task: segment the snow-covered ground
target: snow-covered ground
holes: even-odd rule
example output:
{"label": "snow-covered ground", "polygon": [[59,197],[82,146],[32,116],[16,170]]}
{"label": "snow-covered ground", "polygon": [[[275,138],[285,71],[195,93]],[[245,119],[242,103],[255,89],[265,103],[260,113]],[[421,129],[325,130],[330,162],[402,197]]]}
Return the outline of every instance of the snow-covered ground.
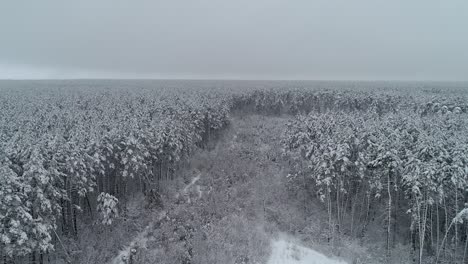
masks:
{"label": "snow-covered ground", "polygon": [[342,260],[330,258],[316,251],[306,247],[300,245],[288,240],[284,238],[282,238],[272,242],[272,253],[267,263],[268,264],[349,264]]}

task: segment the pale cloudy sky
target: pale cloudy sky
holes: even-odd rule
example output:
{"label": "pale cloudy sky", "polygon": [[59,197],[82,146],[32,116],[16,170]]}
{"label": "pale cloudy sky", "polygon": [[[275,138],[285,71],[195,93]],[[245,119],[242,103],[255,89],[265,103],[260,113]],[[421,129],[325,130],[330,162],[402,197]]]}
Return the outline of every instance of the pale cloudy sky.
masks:
{"label": "pale cloudy sky", "polygon": [[468,80],[468,1],[464,0],[340,0],[170,0],[164,1],[152,0],[86,0],[74,1],[52,0],[33,1],[21,0],[0,0],[0,78],[170,78],[289,79]]}

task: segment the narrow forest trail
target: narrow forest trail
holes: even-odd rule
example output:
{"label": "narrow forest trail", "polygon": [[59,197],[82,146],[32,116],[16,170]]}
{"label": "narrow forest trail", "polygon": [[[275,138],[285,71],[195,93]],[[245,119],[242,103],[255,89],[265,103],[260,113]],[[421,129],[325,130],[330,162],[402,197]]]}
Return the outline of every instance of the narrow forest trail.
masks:
{"label": "narrow forest trail", "polygon": [[223,134],[213,149],[202,151],[194,155],[187,167],[180,172],[182,183],[174,184],[179,187],[176,193],[163,198],[165,206],[147,227],[135,235],[131,243],[119,252],[111,262],[112,264],[141,263],[264,263],[270,264],[281,263],[289,264],[312,263],[311,260],[318,259],[315,263],[342,264],[346,262],[336,261],[294,242],[299,240],[286,240],[279,234],[294,228],[297,223],[300,204],[289,198],[285,187],[287,174],[281,152],[281,137],[288,118],[257,116],[247,116],[243,118],[235,117],[230,128]]}

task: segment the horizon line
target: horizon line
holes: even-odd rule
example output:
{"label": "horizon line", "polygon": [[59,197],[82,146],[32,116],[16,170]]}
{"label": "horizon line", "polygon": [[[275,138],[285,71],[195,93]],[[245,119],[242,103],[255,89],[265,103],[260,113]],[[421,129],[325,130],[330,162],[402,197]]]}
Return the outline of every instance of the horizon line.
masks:
{"label": "horizon line", "polygon": [[167,81],[296,81],[339,82],[436,82],[459,83],[468,83],[468,80],[441,80],[419,79],[305,79],[290,79],[286,78],[282,79],[264,79],[260,78],[256,79],[252,78],[188,78],[158,78],[153,78],[0,78],[0,81],[68,81],[79,80],[83,81],[88,80],[123,80],[121,81],[130,80],[151,80],[158,81],[156,80]]}

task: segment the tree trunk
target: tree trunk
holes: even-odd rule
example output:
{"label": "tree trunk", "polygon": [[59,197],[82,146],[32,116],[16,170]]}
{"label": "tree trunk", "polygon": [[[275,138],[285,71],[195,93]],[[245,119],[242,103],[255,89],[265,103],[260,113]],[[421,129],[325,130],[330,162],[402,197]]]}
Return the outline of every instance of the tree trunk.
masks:
{"label": "tree trunk", "polygon": [[464,251],[462,263],[467,263],[465,262],[466,260],[467,251],[468,247],[468,228],[466,228],[467,226],[465,225],[465,240]]}
{"label": "tree trunk", "polygon": [[[428,205],[426,204],[424,204],[424,213],[423,211],[422,219],[419,220],[420,224],[420,230],[419,228],[420,236],[420,240],[419,259],[419,263],[422,264],[423,264],[422,260],[424,247],[425,237],[425,233],[426,229],[427,219]],[[420,208],[422,205],[417,206]],[[420,213],[419,211],[419,216],[421,216]]]}
{"label": "tree trunk", "polygon": [[339,236],[340,230],[341,219],[340,202],[340,181],[338,180],[337,188],[336,193],[336,201],[337,221],[336,225],[337,231],[338,236]]}
{"label": "tree trunk", "polygon": [[398,181],[396,184],[397,188],[395,192],[395,202],[393,227],[393,240],[392,248],[394,248],[397,237],[396,237],[398,230],[398,222],[399,208],[399,204],[400,194],[398,186],[400,186],[399,185]]}
{"label": "tree trunk", "polygon": [[[448,232],[452,223],[448,224],[449,222],[448,217],[447,206],[445,196],[443,199],[444,204],[445,218],[445,227],[446,235],[448,235]],[[444,241],[446,238],[445,236],[442,242],[444,253],[444,257],[446,257],[446,246],[444,242]]]}
{"label": "tree trunk", "polygon": [[67,234],[68,232],[67,228],[68,228],[66,215],[65,208],[65,200],[61,199],[61,206],[62,222],[62,234]]}
{"label": "tree trunk", "polygon": [[89,208],[89,212],[92,219],[93,217],[93,210],[91,206],[90,200],[87,192],[85,195],[85,199],[88,207]]}
{"label": "tree trunk", "polygon": [[332,245],[333,248],[333,238],[332,240],[333,233],[332,216],[332,207],[330,190],[328,188],[327,190],[327,197],[328,202],[327,200],[328,220],[329,231],[328,238],[328,243]]}
{"label": "tree trunk", "polygon": [[[455,233],[455,248],[454,252],[456,253],[458,248],[458,221],[455,221],[455,227],[454,225]],[[455,215],[459,212],[458,205],[458,189],[456,185],[455,187]]]}
{"label": "tree trunk", "polygon": [[307,197],[306,199],[307,193],[306,179],[306,175],[303,171],[302,173],[303,177],[303,203],[304,217],[304,221],[306,221],[307,215]]}
{"label": "tree trunk", "polygon": [[439,211],[439,207],[437,203],[436,208],[436,214],[437,230],[436,236],[437,238],[437,244],[436,248],[439,248],[440,238],[440,228]]}
{"label": "tree trunk", "polygon": [[79,236],[78,235],[77,220],[77,211],[75,205],[73,208],[73,228],[75,237]]}
{"label": "tree trunk", "polygon": [[387,211],[388,209],[387,224],[387,239],[386,237],[387,262],[389,262],[391,255],[390,243],[391,231],[391,220],[392,204],[391,185],[390,177],[390,173],[387,173],[387,182],[388,202],[388,206]]}
{"label": "tree trunk", "polygon": [[351,221],[350,232],[350,236],[353,237],[354,233],[354,216],[356,208],[356,203],[359,191],[359,185],[356,190],[354,201],[352,199],[351,202]]}

